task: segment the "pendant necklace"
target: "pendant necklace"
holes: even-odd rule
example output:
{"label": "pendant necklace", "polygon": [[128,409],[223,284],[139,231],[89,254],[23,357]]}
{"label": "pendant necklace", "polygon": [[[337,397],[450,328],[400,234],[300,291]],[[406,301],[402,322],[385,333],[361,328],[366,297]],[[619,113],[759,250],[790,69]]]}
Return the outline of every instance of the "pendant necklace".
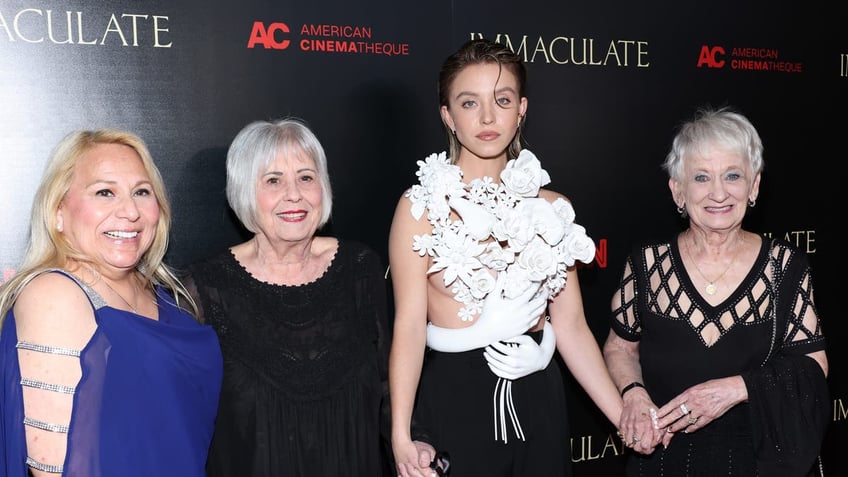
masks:
{"label": "pendant necklace", "polygon": [[[692,256],[690,250],[691,246],[687,241],[686,246],[686,253],[688,257],[701,277],[707,282],[707,284],[704,289],[707,294],[711,296],[717,292],[717,287],[716,283],[720,281],[734,264],[738,255],[739,251],[734,254],[732,259],[723,272],[714,280],[710,280],[705,276]],[[744,241],[744,238],[740,238],[740,241]],[[693,238],[692,242],[694,242]]]}
{"label": "pendant necklace", "polygon": [[110,285],[109,285],[108,281],[104,278],[102,281],[105,285],[125,303],[135,314],[139,314],[137,308],[130,304],[128,300],[127,300]]}

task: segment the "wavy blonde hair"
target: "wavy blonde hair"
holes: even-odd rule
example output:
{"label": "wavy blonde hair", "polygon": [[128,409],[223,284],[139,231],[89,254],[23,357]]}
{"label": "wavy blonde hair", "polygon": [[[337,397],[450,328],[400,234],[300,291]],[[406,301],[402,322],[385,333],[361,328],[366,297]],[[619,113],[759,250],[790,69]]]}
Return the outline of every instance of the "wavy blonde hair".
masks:
{"label": "wavy blonde hair", "polygon": [[22,262],[16,274],[0,287],[0,325],[23,289],[32,279],[47,270],[57,268],[65,268],[70,260],[91,264],[91,258],[82,253],[57,230],[57,213],[61,203],[70,187],[75,169],[81,157],[98,144],[116,144],[128,146],[136,152],[150,180],[153,193],[158,202],[160,211],[153,242],[137,264],[137,269],[142,276],[144,285],[152,290],[157,285],[168,289],[174,294],[178,307],[181,301],[187,303],[192,315],[197,316],[197,306],[172,269],[163,262],[168,246],[172,213],[163,179],[144,141],[136,135],[126,131],[105,128],[94,130],[82,130],[71,132],[58,143],[52,152],[33,201],[30,222],[30,240]]}

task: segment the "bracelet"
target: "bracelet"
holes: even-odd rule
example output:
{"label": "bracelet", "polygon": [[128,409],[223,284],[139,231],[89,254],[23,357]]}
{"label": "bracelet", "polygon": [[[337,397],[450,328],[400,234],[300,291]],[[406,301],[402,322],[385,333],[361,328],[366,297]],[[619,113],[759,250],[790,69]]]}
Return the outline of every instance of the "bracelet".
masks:
{"label": "bracelet", "polygon": [[621,391],[620,395],[621,395],[623,398],[625,393],[634,388],[639,387],[644,388],[643,384],[637,381],[635,381],[625,386]]}

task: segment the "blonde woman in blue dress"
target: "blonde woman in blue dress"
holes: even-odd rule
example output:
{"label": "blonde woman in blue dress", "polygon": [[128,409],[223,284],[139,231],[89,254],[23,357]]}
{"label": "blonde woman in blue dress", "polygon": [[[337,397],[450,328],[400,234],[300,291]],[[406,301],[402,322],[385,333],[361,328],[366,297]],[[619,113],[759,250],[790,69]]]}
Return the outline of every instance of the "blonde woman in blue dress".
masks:
{"label": "blonde woman in blue dress", "polygon": [[0,374],[3,386],[0,396],[0,474],[7,476],[149,477],[154,476],[203,477],[206,458],[212,436],[222,376],[222,355],[213,329],[197,322],[195,304],[164,261],[170,230],[171,210],[162,178],[141,138],[126,131],[101,129],[71,132],[55,147],[32,205],[30,245],[17,274],[0,288]]}

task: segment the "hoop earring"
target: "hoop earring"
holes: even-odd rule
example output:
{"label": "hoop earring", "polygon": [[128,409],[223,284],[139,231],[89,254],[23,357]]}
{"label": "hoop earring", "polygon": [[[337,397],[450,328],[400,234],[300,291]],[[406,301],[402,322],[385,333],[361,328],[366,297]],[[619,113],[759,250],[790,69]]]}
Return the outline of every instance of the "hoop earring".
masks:
{"label": "hoop earring", "polygon": [[686,211],[685,210],[685,204],[678,206],[676,209],[679,215],[684,216]]}
{"label": "hoop earring", "polygon": [[756,200],[752,199],[749,199],[748,203],[748,207],[749,207],[753,208],[756,204]]}

